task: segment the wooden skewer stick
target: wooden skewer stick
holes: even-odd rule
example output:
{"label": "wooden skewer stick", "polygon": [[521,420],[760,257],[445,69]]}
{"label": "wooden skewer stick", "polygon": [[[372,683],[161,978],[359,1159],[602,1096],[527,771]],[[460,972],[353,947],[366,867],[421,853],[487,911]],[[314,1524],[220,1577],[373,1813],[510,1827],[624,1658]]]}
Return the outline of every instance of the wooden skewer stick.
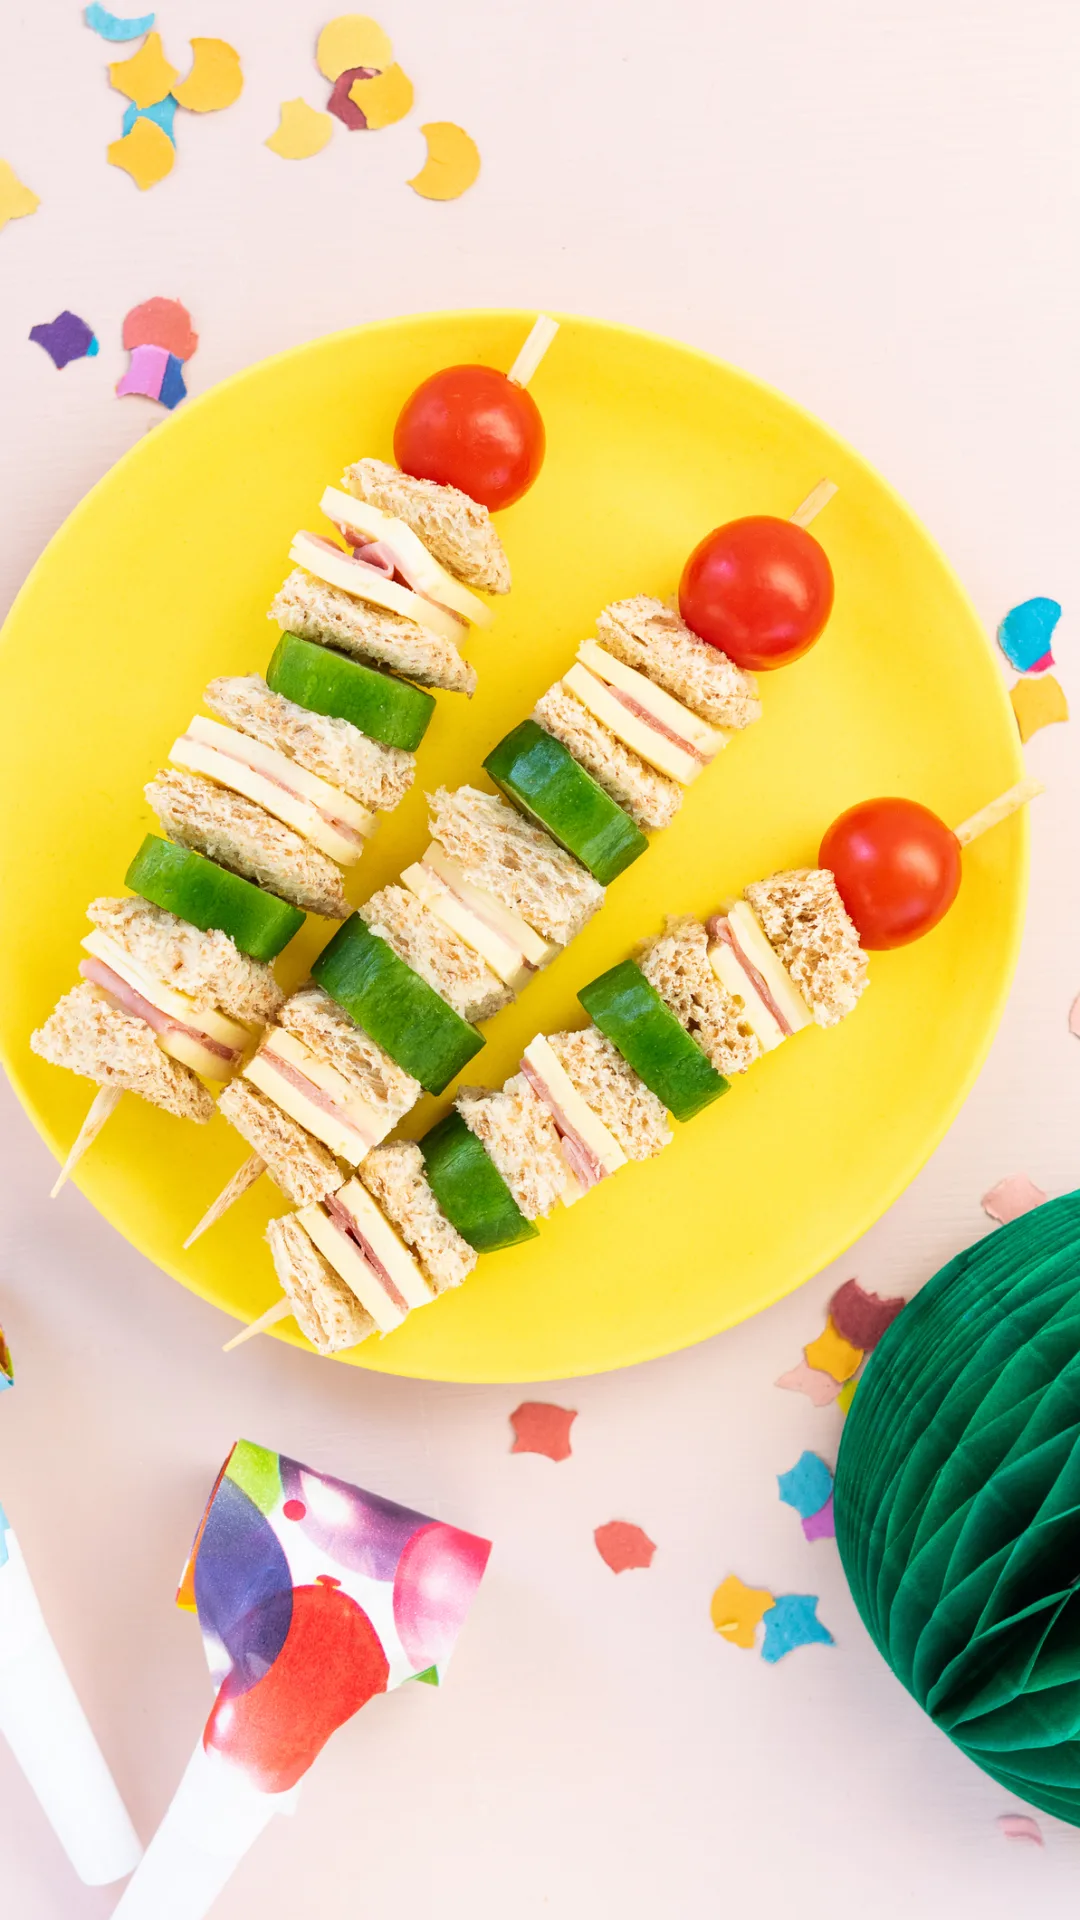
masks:
{"label": "wooden skewer stick", "polygon": [[1002,822],[1045,791],[1044,783],[1035,777],[1026,777],[956,827],[954,836],[962,847]]}
{"label": "wooden skewer stick", "polygon": [[529,384],[559,329],[559,323],[542,313],[536,320],[509,372],[508,379],[523,388]]}
{"label": "wooden skewer stick", "polygon": [[790,516],[790,523],[806,528],[838,492],[838,485],[827,478],[822,478]]}
{"label": "wooden skewer stick", "polygon": [[228,1353],[283,1320],[289,1317],[293,1310],[287,1296],[283,1295],[266,1312],[224,1344],[222,1351]]}
{"label": "wooden skewer stick", "polygon": [[114,1111],[122,1096],[123,1089],[110,1085],[104,1085],[98,1090],[77,1136],[65,1160],[50,1194],[50,1198],[55,1198],[64,1186],[74,1168],[95,1140]]}
{"label": "wooden skewer stick", "polygon": [[232,1177],[204,1214],[196,1226],[182,1244],[185,1251],[200,1238],[202,1234],[220,1219],[265,1172],[265,1162],[257,1154],[249,1157]]}

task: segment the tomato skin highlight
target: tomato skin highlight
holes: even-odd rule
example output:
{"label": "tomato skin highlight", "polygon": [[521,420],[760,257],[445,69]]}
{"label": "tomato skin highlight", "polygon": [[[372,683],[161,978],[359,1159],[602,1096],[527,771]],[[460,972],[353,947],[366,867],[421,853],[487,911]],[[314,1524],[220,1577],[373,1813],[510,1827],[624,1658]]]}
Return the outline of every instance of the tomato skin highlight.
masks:
{"label": "tomato skin highlight", "polygon": [[543,419],[532,396],[497,369],[479,365],[461,365],[444,369],[424,380],[403,405],[394,433],[394,456],[400,468],[411,476],[459,488],[492,511],[512,505],[533,485],[543,463],[546,441]]}
{"label": "tomato skin highlight", "polygon": [[687,559],[678,590],[681,617],[699,637],[727,654],[739,667],[766,671],[792,662],[808,650],[820,636],[834,604],[834,581],[827,555],[810,533],[788,520],[760,514],[728,522],[706,535]]}
{"label": "tomato skin highlight", "polygon": [[914,801],[900,797],[869,800],[852,807],[832,822],[820,845],[819,864],[833,872],[840,895],[866,950],[888,950],[908,944],[937,926],[954,901],[961,881],[961,847],[952,831],[931,810]]}

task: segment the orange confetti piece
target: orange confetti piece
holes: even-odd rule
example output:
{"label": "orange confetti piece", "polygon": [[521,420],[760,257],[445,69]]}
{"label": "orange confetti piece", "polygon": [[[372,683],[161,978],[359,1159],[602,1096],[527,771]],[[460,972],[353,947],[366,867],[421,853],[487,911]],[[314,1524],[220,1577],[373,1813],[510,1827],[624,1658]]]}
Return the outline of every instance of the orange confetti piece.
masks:
{"label": "orange confetti piece", "polygon": [[601,1557],[612,1571],[617,1574],[627,1570],[649,1568],[656,1550],[655,1545],[640,1527],[623,1521],[613,1521],[595,1529],[594,1540]]}
{"label": "orange confetti piece", "polygon": [[515,1435],[511,1453],[538,1453],[558,1463],[571,1455],[570,1428],[577,1415],[576,1410],[567,1410],[551,1403],[525,1402],[509,1416]]}
{"label": "orange confetti piece", "polygon": [[1051,724],[1067,721],[1070,716],[1065,692],[1052,674],[1046,673],[1037,678],[1024,678],[1013,685],[1010,696],[1022,743],[1026,743],[1036,732]]}
{"label": "orange confetti piece", "polygon": [[455,123],[434,122],[423,124],[420,129],[426,138],[428,151],[426,162],[418,174],[406,182],[421,196],[435,201],[447,201],[461,196],[478,178],[481,163],[479,151],[470,136]]}
{"label": "orange confetti piece", "polygon": [[128,172],[139,189],[145,190],[158,183],[170,173],[175,161],[175,150],[172,142],[162,128],[146,117],[138,117],[130,133],[111,143],[106,150],[107,162]]}
{"label": "orange confetti piece", "polygon": [[160,346],[183,362],[193,355],[198,345],[198,336],[193,328],[189,312],[179,300],[158,296],[149,299],[130,310],[123,320],[122,345],[129,352],[142,345]]}
{"label": "orange confetti piece", "polygon": [[841,1385],[858,1370],[864,1356],[863,1350],[853,1345],[840,1334],[830,1315],[827,1320],[825,1329],[818,1339],[804,1348],[805,1357],[809,1366],[828,1375]]}
{"label": "orange confetti piece", "polygon": [[756,1630],[765,1614],[775,1603],[774,1596],[768,1591],[749,1588],[737,1575],[731,1575],[721,1582],[711,1598],[710,1615],[714,1629],[732,1644],[751,1651],[755,1645]]}
{"label": "orange confetti piece", "polygon": [[179,78],[179,72],[165,57],[160,33],[153,31],[148,34],[141,49],[127,60],[110,63],[108,69],[111,85],[127,97],[141,110],[162,102]]}
{"label": "orange confetti piece", "polygon": [[281,158],[296,160],[314,156],[326,146],[333,132],[334,120],[330,114],[317,111],[300,97],[281,103],[279,127],[264,143]]}
{"label": "orange confetti piece", "polygon": [[180,107],[199,113],[221,110],[233,104],[243,91],[243,77],[239,55],[234,47],[220,39],[203,37],[191,39],[193,61],[190,71],[182,82],[171,89]]}
{"label": "orange confetti piece", "polygon": [[782,1374],[774,1384],[784,1390],[805,1393],[815,1407],[821,1408],[837,1400],[840,1384],[828,1374],[807,1364],[804,1358],[792,1369]]}
{"label": "orange confetti piece", "polygon": [[1000,1224],[1008,1224],[1047,1201],[1047,1193],[1033,1182],[1025,1173],[1005,1177],[983,1195],[980,1203],[986,1215]]}
{"label": "orange confetti piece", "polygon": [[349,90],[349,97],[363,113],[369,130],[375,130],[398,122],[408,114],[414,103],[414,85],[396,63],[372,78],[357,79]]}
{"label": "orange confetti piece", "polygon": [[41,203],[39,197],[19,179],[9,162],[0,160],[0,231],[9,221],[33,214]]}
{"label": "orange confetti piece", "polygon": [[322,29],[317,43],[316,58],[319,69],[327,79],[335,82],[346,69],[357,67],[374,68],[381,73],[393,64],[392,44],[388,36],[373,18],[356,14],[337,16]]}

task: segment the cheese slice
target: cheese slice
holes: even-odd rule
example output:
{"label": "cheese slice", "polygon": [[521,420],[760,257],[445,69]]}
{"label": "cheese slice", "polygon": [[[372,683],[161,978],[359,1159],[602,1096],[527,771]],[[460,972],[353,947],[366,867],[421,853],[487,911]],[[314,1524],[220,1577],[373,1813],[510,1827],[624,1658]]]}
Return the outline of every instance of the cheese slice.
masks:
{"label": "cheese slice", "polygon": [[251,1043],[252,1035],[248,1029],[214,1010],[198,1008],[190,997],[161,983],[137,964],[122,947],[96,927],[81,943],[85,950],[108,966],[122,980],[158,1010],[206,1034],[209,1038],[241,1052]]}
{"label": "cheese slice", "polygon": [[727,910],[727,917],[746,956],[764,980],[768,990],[793,1033],[812,1024],[812,1014],[801,994],[769,942],[756,915],[747,901],[739,899]]}
{"label": "cheese slice", "polygon": [[495,618],[492,610],[451,575],[429,551],[417,534],[401,519],[388,514],[340,489],[327,487],[320,502],[320,509],[332,522],[362,535],[366,541],[386,543],[412,581],[414,590],[427,595],[475,625],[490,626]]}
{"label": "cheese slice", "polygon": [[484,922],[498,929],[507,942],[519,950],[531,968],[538,969],[548,965],[563,950],[559,944],[547,940],[514,911],[506,906],[491,893],[470,880],[465,870],[433,841],[422,856],[423,864],[434,871]]}
{"label": "cheese slice", "polygon": [[662,734],[622,704],[607,685],[578,661],[562,677],[562,686],[570,692],[627,747],[654,768],[683,785],[689,785],[702,770],[703,763]]}
{"label": "cheese slice", "polygon": [[354,1178],[338,1191],[334,1199],[345,1208],[356,1222],[360,1232],[389,1274],[394,1286],[411,1308],[429,1304],[435,1296],[434,1290],[414,1257],[362,1183]]}
{"label": "cheese slice", "polygon": [[627,1164],[627,1157],[615,1137],[575,1087],[545,1036],[539,1034],[524,1050],[523,1058],[550,1092],[553,1100],[568,1124],[596,1158],[606,1174],[611,1175]]}
{"label": "cheese slice", "polygon": [[405,1320],[408,1309],[391,1299],[377,1274],[368,1264],[359,1250],[317,1203],[298,1211],[296,1217],[313,1242],[370,1315],[381,1333],[391,1332]]}
{"label": "cheese slice", "polygon": [[460,898],[440,875],[423,863],[414,863],[402,871],[400,879],[413,895],[487,963],[503,983],[517,994],[529,981],[534,970],[526,964],[523,953],[497,929],[485,922],[464,899]]}
{"label": "cheese slice", "polygon": [[169,761],[186,771],[201,774],[261,805],[266,811],[295,830],[341,866],[355,865],[363,852],[363,839],[376,825],[374,814],[321,778],[306,771],[285,754],[219,722],[196,716],[170,749]]}
{"label": "cheese slice", "polygon": [[631,697],[658,721],[672,731],[707,760],[714,758],[727,743],[729,736],[724,730],[712,727],[676,698],[654,683],[648,676],[624,663],[591,638],[580,643],[577,657],[590,671],[607,684]]}
{"label": "cheese slice", "polygon": [[401,615],[457,646],[466,632],[462,621],[453,613],[355,560],[341,549],[333,548],[308,532],[300,530],[294,537],[289,554],[291,560],[327,583],[354,597]]}
{"label": "cheese slice", "polygon": [[764,1051],[774,1050],[787,1037],[757,990],[733,949],[724,941],[719,940],[709,945],[708,956],[713,971],[724,990],[741,1005],[745,1017]]}
{"label": "cheese slice", "polygon": [[[369,1107],[335,1068],[321,1060],[292,1033],[274,1027],[244,1070],[244,1075],[288,1115],[350,1165],[356,1166],[389,1130],[389,1123]],[[282,1072],[279,1062],[294,1069],[332,1102],[329,1109]]]}

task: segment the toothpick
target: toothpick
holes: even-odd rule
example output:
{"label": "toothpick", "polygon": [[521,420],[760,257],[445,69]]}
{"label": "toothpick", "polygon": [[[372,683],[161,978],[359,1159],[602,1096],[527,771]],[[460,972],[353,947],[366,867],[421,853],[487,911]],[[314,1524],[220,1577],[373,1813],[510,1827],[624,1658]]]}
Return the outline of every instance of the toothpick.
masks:
{"label": "toothpick", "polygon": [[293,1310],[288,1298],[284,1295],[257,1319],[224,1344],[222,1351],[228,1353],[283,1320],[289,1317]]}
{"label": "toothpick", "polygon": [[956,827],[955,836],[961,847],[965,846],[1009,817],[1045,791],[1044,783],[1033,777],[1026,777]]}
{"label": "toothpick", "polygon": [[238,1170],[206,1211],[196,1226],[182,1244],[186,1251],[200,1238],[202,1234],[220,1219],[231,1207],[265,1172],[265,1162],[257,1155],[252,1155]]}
{"label": "toothpick", "polygon": [[529,384],[559,329],[559,323],[542,313],[537,318],[509,372],[508,379],[523,388]]}
{"label": "toothpick", "polygon": [[86,1117],[51,1190],[50,1198],[55,1198],[67,1182],[70,1174],[97,1137],[114,1111],[122,1096],[123,1089],[110,1085],[100,1087],[92,1102]]}
{"label": "toothpick", "polygon": [[838,491],[838,485],[827,478],[822,478],[790,516],[791,523],[804,528],[820,513]]}

